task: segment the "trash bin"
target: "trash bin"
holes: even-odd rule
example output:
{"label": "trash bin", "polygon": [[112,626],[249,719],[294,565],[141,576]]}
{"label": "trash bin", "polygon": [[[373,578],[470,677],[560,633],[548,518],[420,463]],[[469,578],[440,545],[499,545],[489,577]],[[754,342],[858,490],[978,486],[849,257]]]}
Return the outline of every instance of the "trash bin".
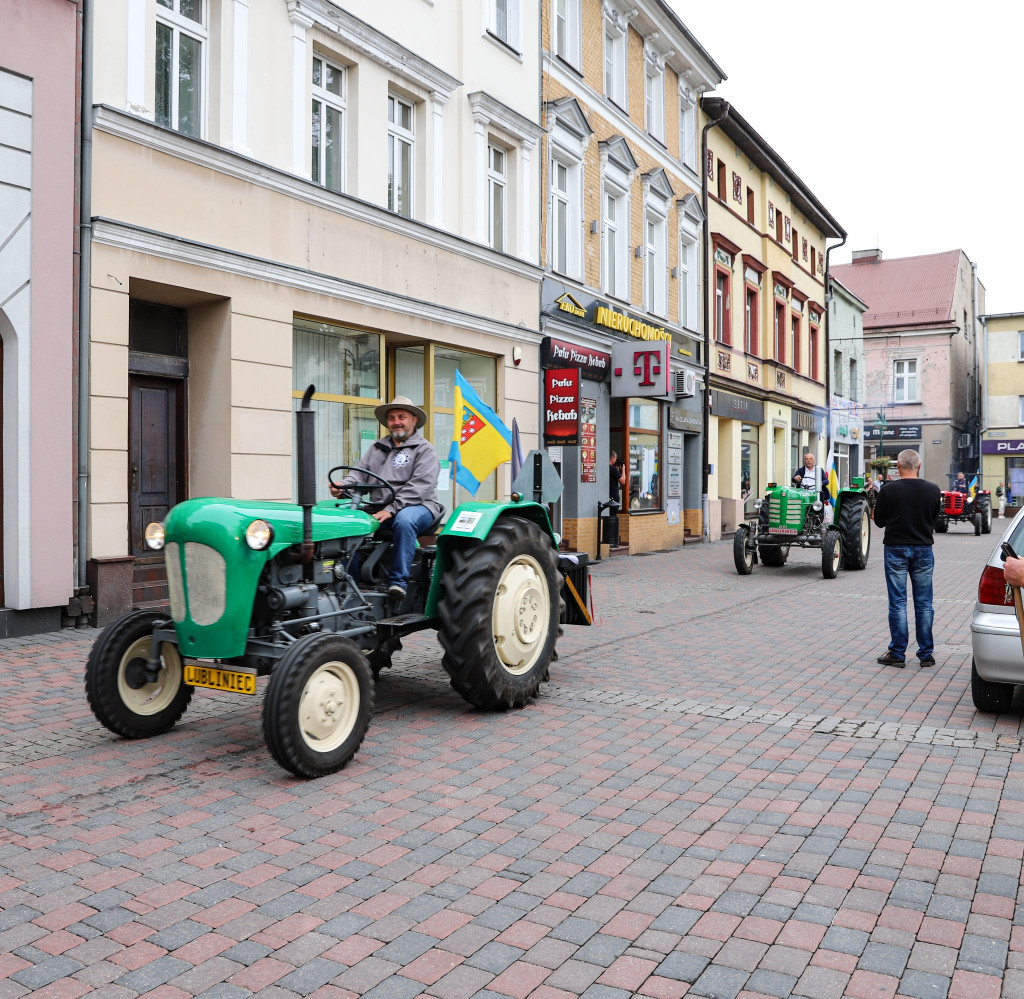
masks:
{"label": "trash bin", "polygon": [[618,512],[621,506],[618,501],[610,500],[598,504],[599,536],[599,549],[601,544],[607,544],[611,547],[617,547],[619,543],[619,529]]}

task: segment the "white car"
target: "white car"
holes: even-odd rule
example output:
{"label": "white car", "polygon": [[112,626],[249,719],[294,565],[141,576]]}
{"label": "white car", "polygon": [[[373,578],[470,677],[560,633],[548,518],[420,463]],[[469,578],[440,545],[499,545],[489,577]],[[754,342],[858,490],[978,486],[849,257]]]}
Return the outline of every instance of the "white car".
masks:
{"label": "white car", "polygon": [[1018,555],[1024,556],[1024,507],[1022,507],[1000,539],[984,568],[978,587],[977,600],[971,624],[972,652],[972,698],[977,711],[1001,712],[1010,709],[1015,684],[1024,683],[1024,657],[1012,594],[1004,579],[1000,547],[1002,541],[1008,541]]}

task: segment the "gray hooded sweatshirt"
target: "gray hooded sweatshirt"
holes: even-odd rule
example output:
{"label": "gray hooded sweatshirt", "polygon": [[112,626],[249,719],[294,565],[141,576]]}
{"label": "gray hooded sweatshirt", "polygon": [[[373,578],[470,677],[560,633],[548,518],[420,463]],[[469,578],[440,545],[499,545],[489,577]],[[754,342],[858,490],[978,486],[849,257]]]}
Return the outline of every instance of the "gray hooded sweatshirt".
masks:
{"label": "gray hooded sweatshirt", "polygon": [[[390,494],[384,488],[377,488],[368,497],[368,502],[378,504],[393,516],[404,507],[421,505],[427,507],[434,516],[442,510],[437,495],[437,484],[440,468],[439,458],[434,448],[418,430],[399,445],[395,445],[390,435],[374,442],[360,461],[359,467],[379,475],[394,487],[396,495],[393,501],[385,503]],[[373,482],[369,478],[357,472],[350,472],[341,483],[342,486],[358,482]]]}

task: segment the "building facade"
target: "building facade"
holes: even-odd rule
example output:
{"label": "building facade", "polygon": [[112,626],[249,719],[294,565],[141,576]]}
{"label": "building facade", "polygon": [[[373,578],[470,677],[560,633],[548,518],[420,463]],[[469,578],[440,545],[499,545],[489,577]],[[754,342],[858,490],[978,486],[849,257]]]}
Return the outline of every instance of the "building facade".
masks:
{"label": "building facade", "polygon": [[[863,318],[868,306],[842,284],[835,276],[829,274],[829,294],[827,298],[829,348],[831,352],[829,445],[833,454],[839,483],[848,487],[851,478],[865,474],[865,376],[863,342]],[[874,414],[866,421],[871,425]]]}
{"label": "building facade", "polygon": [[[396,394],[408,395],[429,414],[424,433],[445,457],[455,423],[453,373],[457,367],[508,422],[518,416],[530,447],[537,432],[540,144],[537,9],[526,3],[443,4],[281,0],[273,3],[119,0],[97,6],[93,131],[89,545],[92,583],[106,614],[162,598],[160,571],[143,546],[144,525],[187,496],[208,495],[285,500],[293,498],[293,410],[308,383],[316,386],[318,477],[324,490],[329,467],[353,463],[380,433],[373,407]],[[507,494],[507,472],[483,484],[481,499]],[[442,473],[441,500],[450,509],[458,499]]]}
{"label": "building facade", "polygon": [[1024,502],[1024,311],[979,316],[982,327],[983,385],[983,408],[981,442],[982,459],[981,464],[983,486],[992,492],[994,508],[996,486],[1000,483],[1009,488],[1007,512],[1015,512]]}
{"label": "building facade", "polygon": [[58,628],[71,609],[78,582],[74,527],[77,471],[75,398],[78,318],[76,304],[78,101],[80,7],[65,0],[12,0],[4,5],[0,35],[0,405],[2,464],[0,487],[0,637]]}
{"label": "building facade", "polygon": [[873,418],[866,432],[869,461],[880,456],[893,459],[901,448],[913,448],[922,455],[922,475],[945,487],[954,472],[975,472],[979,466],[980,396],[980,345],[977,316],[984,311],[985,290],[971,261],[962,250],[885,261],[879,249],[853,252],[852,263],[833,267],[835,276],[869,306],[863,320],[866,377],[865,407]]}
{"label": "building facade", "polygon": [[[546,444],[563,478],[564,492],[556,517],[567,546],[594,554],[598,551],[598,505],[609,499],[609,453],[614,450],[626,464],[626,483],[617,517],[618,541],[632,553],[681,544],[685,537],[701,535],[701,382],[703,358],[700,262],[703,251],[697,113],[698,96],[724,79],[723,72],[663,0],[543,0],[541,23],[543,122],[546,131],[542,147],[543,187],[542,255],[544,278],[541,302],[542,361],[547,371],[571,372],[543,378],[541,404]],[[560,421],[555,396],[576,399],[577,420]],[[567,397],[559,384],[567,379],[575,386]]]}
{"label": "building facade", "polygon": [[825,293],[827,239],[845,237],[845,231],[795,173],[732,105],[719,98],[704,98],[701,118],[708,126],[704,171],[707,187],[709,361],[711,397],[708,425],[710,538],[715,541],[753,513],[753,503],[770,481],[787,483],[809,450],[822,465],[827,453],[826,421],[828,412]]}

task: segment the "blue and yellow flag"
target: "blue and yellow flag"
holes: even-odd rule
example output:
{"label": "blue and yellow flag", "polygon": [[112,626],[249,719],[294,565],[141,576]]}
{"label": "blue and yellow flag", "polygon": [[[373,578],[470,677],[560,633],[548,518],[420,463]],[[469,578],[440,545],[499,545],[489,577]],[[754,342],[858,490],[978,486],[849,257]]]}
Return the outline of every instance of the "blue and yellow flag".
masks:
{"label": "blue and yellow flag", "polygon": [[969,495],[972,499],[974,498],[978,488],[978,476],[976,473],[969,485]]}
{"label": "blue and yellow flag", "polygon": [[830,495],[830,502],[834,506],[839,489],[839,485],[837,473],[835,466],[835,460],[834,451],[830,451],[828,457],[825,473],[825,480],[824,484],[827,488]]}
{"label": "blue and yellow flag", "polygon": [[456,481],[474,495],[482,482],[500,464],[512,458],[512,434],[490,407],[484,403],[468,381],[456,369],[454,410],[455,414],[454,435],[449,454],[449,460],[457,463]]}

